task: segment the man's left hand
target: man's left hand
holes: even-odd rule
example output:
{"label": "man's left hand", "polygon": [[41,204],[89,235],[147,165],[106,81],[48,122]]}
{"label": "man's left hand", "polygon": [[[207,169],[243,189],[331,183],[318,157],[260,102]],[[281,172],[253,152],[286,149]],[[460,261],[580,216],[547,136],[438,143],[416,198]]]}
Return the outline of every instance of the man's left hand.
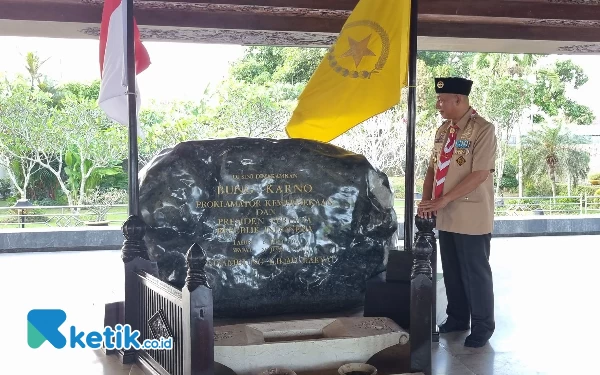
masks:
{"label": "man's left hand", "polygon": [[444,208],[448,205],[449,201],[445,197],[441,197],[436,199],[424,201],[420,202],[419,207],[419,211],[420,211],[426,214],[429,213],[437,214],[437,211]]}

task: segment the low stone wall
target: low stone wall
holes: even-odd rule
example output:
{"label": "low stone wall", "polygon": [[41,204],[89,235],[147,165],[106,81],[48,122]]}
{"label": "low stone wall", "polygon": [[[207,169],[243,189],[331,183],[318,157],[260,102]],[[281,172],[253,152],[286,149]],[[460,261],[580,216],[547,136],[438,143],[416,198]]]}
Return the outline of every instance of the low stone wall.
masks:
{"label": "low stone wall", "polygon": [[[572,216],[539,216],[517,217],[497,217],[495,220],[493,237],[515,237],[538,236],[582,235],[600,234],[600,215],[580,215]],[[404,223],[400,223],[400,230],[398,231],[399,239],[404,239],[403,228]]]}
{"label": "low stone wall", "polygon": [[587,216],[581,215],[576,216],[552,216],[546,217],[536,216],[526,219],[515,217],[509,217],[495,220],[494,236],[499,237],[538,236],[543,235],[547,236],[552,235],[581,235],[600,234],[600,215],[591,215]]}
{"label": "low stone wall", "polygon": [[74,228],[32,228],[0,230],[0,253],[23,252],[62,251],[107,250],[111,250],[120,249],[124,240],[120,227],[76,227]]}
{"label": "low stone wall", "polygon": [[[121,249],[124,238],[120,227],[79,227],[77,228],[48,228],[0,230],[0,253],[55,251],[111,250]],[[580,215],[576,216],[532,216],[527,218],[519,217],[500,217],[496,219],[493,237],[549,236],[554,235],[581,235],[600,234],[600,215],[589,216]],[[403,222],[399,223],[398,239],[403,240]]]}

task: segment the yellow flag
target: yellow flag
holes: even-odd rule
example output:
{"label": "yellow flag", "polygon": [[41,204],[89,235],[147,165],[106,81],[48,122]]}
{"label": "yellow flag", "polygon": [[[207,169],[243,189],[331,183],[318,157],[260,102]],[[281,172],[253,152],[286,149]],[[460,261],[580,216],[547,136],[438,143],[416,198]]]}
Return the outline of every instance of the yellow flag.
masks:
{"label": "yellow flag", "polygon": [[366,120],[393,107],[400,101],[401,89],[407,85],[409,50],[409,37],[411,0],[361,0],[357,5],[342,29],[336,41],[327,53],[300,96],[297,106],[285,130],[290,138],[302,138],[328,142]]}

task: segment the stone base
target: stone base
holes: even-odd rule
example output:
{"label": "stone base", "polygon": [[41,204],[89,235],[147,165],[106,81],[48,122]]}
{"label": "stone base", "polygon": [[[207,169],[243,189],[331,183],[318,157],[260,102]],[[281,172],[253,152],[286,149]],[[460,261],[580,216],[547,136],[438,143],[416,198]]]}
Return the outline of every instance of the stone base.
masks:
{"label": "stone base", "polygon": [[[123,301],[110,303],[105,304],[104,323],[104,327],[111,327],[115,330],[116,324],[124,324],[125,321],[124,316],[124,300]],[[107,349],[103,346],[101,348],[105,355],[116,354],[116,349]]]}
{"label": "stone base", "polygon": [[239,375],[251,375],[272,367],[281,367],[300,372],[336,369],[347,363],[364,363],[380,351],[398,344],[405,345],[408,341],[408,333],[390,319],[377,317],[373,318],[348,318],[274,322],[270,323],[248,324],[215,327],[215,361],[229,367]]}
{"label": "stone base", "polygon": [[410,326],[410,282],[390,281],[386,279],[386,273],[382,273],[379,277],[367,281],[364,308],[364,317],[386,317],[391,319],[401,327],[408,330]]}
{"label": "stone base", "polygon": [[386,275],[385,280],[389,282],[403,282],[410,283],[411,279],[411,274],[413,263],[413,259],[412,252],[408,251],[390,251],[388,257],[388,261],[386,269]]}

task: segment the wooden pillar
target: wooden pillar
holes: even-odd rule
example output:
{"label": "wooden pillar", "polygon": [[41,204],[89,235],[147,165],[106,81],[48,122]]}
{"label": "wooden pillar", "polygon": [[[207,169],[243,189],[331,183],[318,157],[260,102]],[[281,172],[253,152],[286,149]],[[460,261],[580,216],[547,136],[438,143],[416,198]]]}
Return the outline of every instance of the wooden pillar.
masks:
{"label": "wooden pillar", "polygon": [[[139,321],[139,312],[141,308],[140,303],[138,289],[139,288],[135,273],[139,271],[145,271],[156,276],[158,275],[157,265],[149,260],[147,249],[144,241],[145,229],[145,224],[139,216],[131,215],[125,222],[122,229],[125,238],[121,256],[124,263],[125,279],[124,323],[130,325],[132,330],[140,330],[140,324],[146,323]],[[133,363],[136,358],[136,349],[119,350],[118,353],[122,363]]]}
{"label": "wooden pillar", "polygon": [[435,227],[435,218],[424,219],[416,215],[415,220],[417,228],[413,250],[413,266],[411,275],[410,328],[410,353],[411,371],[422,372],[426,375],[432,375],[432,360],[431,356],[432,346],[432,317],[433,283],[431,263],[430,258],[433,252],[435,244],[435,237],[433,231]]}
{"label": "wooden pillar", "polygon": [[213,302],[212,291],[208,283],[204,267],[207,261],[206,252],[197,244],[193,244],[187,253],[186,260],[188,270],[185,285],[182,291],[183,309],[183,326],[184,366],[184,375],[214,375],[214,337],[213,314]]}
{"label": "wooden pillar", "polygon": [[433,229],[431,232],[427,232],[422,235],[431,237],[427,237],[430,242],[432,246],[432,253],[430,258],[432,267],[432,321],[432,342],[439,342],[439,328],[437,324],[437,253],[438,255],[437,243]]}

